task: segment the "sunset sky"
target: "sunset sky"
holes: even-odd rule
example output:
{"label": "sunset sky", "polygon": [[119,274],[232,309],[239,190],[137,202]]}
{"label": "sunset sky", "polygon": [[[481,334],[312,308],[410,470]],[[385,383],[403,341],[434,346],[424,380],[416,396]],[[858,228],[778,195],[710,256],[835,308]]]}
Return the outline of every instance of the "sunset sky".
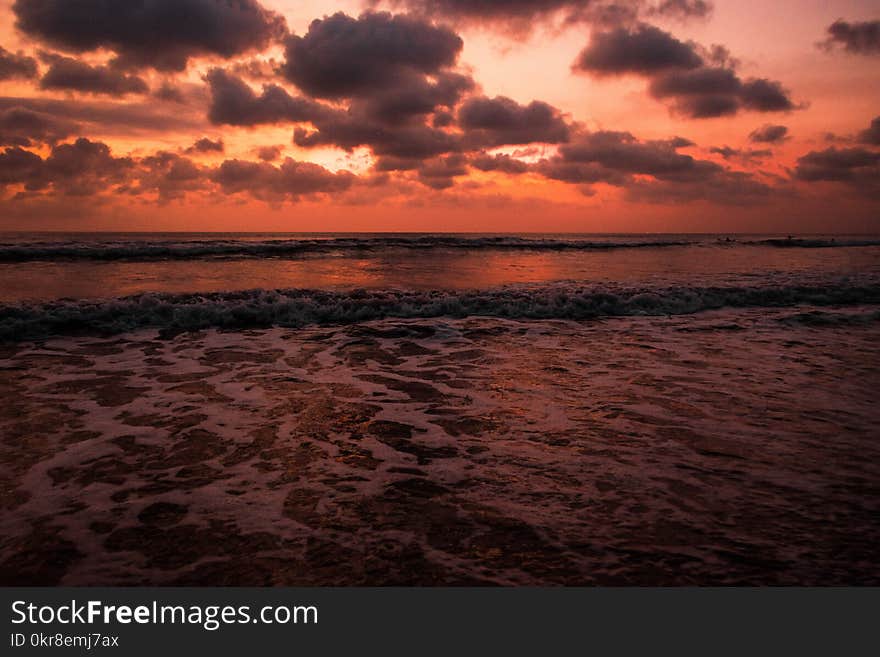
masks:
{"label": "sunset sky", "polygon": [[638,0],[0,0],[0,230],[744,232],[880,232],[880,9],[876,1]]}

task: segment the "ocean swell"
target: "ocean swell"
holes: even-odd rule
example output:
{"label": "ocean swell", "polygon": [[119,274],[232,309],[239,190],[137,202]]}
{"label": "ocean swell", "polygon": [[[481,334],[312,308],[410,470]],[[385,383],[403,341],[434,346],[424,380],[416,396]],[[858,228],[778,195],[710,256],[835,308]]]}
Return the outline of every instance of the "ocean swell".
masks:
{"label": "ocean swell", "polygon": [[419,236],[414,237],[333,238],[327,239],[286,239],[253,241],[231,240],[64,242],[0,243],[0,262],[19,262],[53,260],[83,260],[106,261],[129,260],[178,260],[208,258],[287,258],[330,254],[336,252],[373,252],[392,248],[413,250],[436,249],[472,249],[563,251],[602,251],[618,249],[675,247],[692,245],[690,241],[670,240],[636,241],[596,241],[556,239],[534,239],[509,236],[489,237]]}
{"label": "ocean swell", "polygon": [[295,289],[193,294],[148,293],[116,299],[93,301],[63,300],[40,304],[15,304],[0,306],[0,341],[12,341],[44,338],[59,335],[97,334],[104,335],[150,327],[174,330],[193,330],[214,327],[221,328],[298,327],[313,324],[343,324],[387,318],[423,318],[485,316],[518,319],[561,319],[576,320],[621,316],[681,315],[714,309],[748,307],[826,306],[880,304],[880,283],[859,284],[843,282],[832,285],[731,287],[677,287],[654,289],[601,289],[571,285],[505,287],[491,290],[414,292],[393,290],[337,292]]}

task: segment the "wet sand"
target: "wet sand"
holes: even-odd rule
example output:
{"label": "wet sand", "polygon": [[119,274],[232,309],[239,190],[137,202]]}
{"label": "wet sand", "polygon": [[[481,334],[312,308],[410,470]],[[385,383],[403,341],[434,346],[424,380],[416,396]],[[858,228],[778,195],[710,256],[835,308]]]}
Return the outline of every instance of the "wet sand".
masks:
{"label": "wet sand", "polygon": [[876,391],[880,389],[880,323],[873,308],[838,312],[788,308],[706,312],[694,316],[626,318],[586,322],[487,319],[389,320],[327,328],[184,332],[145,330],[110,338],[82,337],[0,346],[0,548],[0,584],[137,585],[307,585],[880,584],[880,439]]}

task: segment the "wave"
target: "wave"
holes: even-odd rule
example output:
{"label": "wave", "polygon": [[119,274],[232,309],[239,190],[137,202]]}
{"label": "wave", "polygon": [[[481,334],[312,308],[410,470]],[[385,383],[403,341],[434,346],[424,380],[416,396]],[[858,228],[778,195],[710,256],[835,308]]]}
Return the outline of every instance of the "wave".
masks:
{"label": "wave", "polygon": [[415,292],[398,290],[337,292],[294,289],[192,294],[147,293],[111,300],[93,301],[63,300],[40,304],[17,304],[0,306],[0,341],[36,339],[59,335],[112,334],[143,328],[190,330],[209,328],[229,328],[300,327],[313,324],[342,324],[389,318],[424,318],[484,316],[518,319],[562,319],[577,320],[622,316],[680,315],[720,308],[855,305],[880,303],[880,283],[857,284],[845,282],[833,285],[756,287],[677,287],[657,289],[600,289],[569,285],[505,287],[492,290]]}
{"label": "wave", "polygon": [[862,239],[850,239],[824,238],[820,239],[806,238],[772,238],[743,242],[743,244],[758,246],[765,246],[781,248],[827,248],[880,246],[880,240]]}
{"label": "wave", "polygon": [[621,249],[674,247],[692,245],[691,241],[593,241],[562,239],[533,239],[509,236],[491,237],[420,236],[416,237],[388,237],[268,240],[264,241],[214,240],[191,240],[176,242],[149,242],[139,241],[55,243],[51,242],[13,243],[0,244],[0,262],[19,262],[43,260],[96,260],[101,261],[165,259],[170,260],[221,257],[253,258],[268,257],[291,257],[328,254],[340,251],[379,251],[390,248],[409,249],[475,249],[565,251],[575,250],[598,251]]}

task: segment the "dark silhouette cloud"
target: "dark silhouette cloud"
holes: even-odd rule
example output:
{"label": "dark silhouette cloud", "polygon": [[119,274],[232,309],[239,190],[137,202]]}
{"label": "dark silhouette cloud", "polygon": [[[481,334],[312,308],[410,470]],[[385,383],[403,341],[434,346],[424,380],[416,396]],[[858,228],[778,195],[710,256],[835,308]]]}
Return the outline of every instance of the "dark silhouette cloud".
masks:
{"label": "dark silhouette cloud", "polygon": [[573,65],[575,70],[601,75],[617,75],[627,73],[647,75],[670,69],[690,69],[700,67],[703,63],[693,44],[681,42],[670,34],[650,25],[641,24],[633,29],[622,27],[606,32],[595,32],[590,43],[578,56]]}
{"label": "dark silhouette cloud", "polygon": [[55,89],[109,95],[119,97],[130,93],[139,94],[147,93],[149,89],[145,81],[141,78],[107,66],[93,66],[73,58],[52,55],[45,57],[51,66],[40,80],[40,87],[44,89]]}
{"label": "dark silhouette cloud", "polygon": [[372,94],[375,90],[410,83],[414,74],[434,74],[454,65],[463,46],[461,38],[452,31],[409,16],[384,13],[366,13],[355,19],[340,12],[332,16],[312,22],[305,36],[290,36],[286,42],[286,60],[280,68],[285,76],[305,92],[316,97],[335,99]]}
{"label": "dark silhouette cloud", "polygon": [[685,43],[655,26],[640,24],[618,27],[611,30],[594,32],[590,43],[578,56],[572,66],[573,71],[599,76],[634,74],[649,78],[649,93],[656,99],[670,101],[673,112],[689,118],[710,118],[736,114],[741,110],[764,112],[788,111],[798,108],[780,82],[759,78],[741,79],[735,69],[737,62],[724,47],[717,45],[707,49],[691,42]]}
{"label": "dark silhouette cloud", "polygon": [[837,20],[827,28],[827,39],[818,45],[824,49],[829,50],[840,48],[850,53],[864,55],[880,55],[880,20],[857,22],[850,22],[843,20]]}
{"label": "dark silhouette cloud", "polygon": [[533,101],[527,105],[521,105],[509,98],[500,96],[493,98],[482,97],[469,98],[460,108],[458,114],[458,123],[465,134],[465,140],[469,147],[494,147],[504,145],[528,144],[537,142],[552,143],[568,141],[570,129],[559,110],[542,101]]}
{"label": "dark silhouette cloud", "polygon": [[287,33],[284,19],[278,14],[268,10],[255,0],[151,0],[144,2],[116,2],[109,0],[15,0],[12,7],[16,17],[16,27],[26,34],[67,52],[84,52],[105,48],[116,53],[118,65],[125,67],[153,67],[160,70],[184,70],[190,57],[209,55],[229,58],[250,50],[261,50]]}
{"label": "dark silhouette cloud", "polygon": [[756,143],[779,143],[789,139],[788,128],[783,125],[778,125],[766,124],[750,133],[749,140]]}
{"label": "dark silhouette cloud", "polygon": [[764,112],[791,111],[798,107],[791,99],[789,94],[778,82],[757,78],[753,78],[743,81],[731,67],[705,67],[665,73],[653,79],[649,86],[649,92],[654,98],[671,100],[673,111],[689,118],[711,118],[735,114],[742,109]]}
{"label": "dark silhouette cloud", "polygon": [[116,192],[137,195],[156,193],[160,203],[182,198],[189,192],[205,189],[208,183],[207,176],[208,170],[201,167],[188,158],[166,151],[161,151],[153,155],[143,158],[137,162],[136,168],[131,174],[131,180],[117,188]]}
{"label": "dark silhouette cloud", "polygon": [[469,160],[469,165],[483,172],[491,172],[496,171],[508,174],[522,174],[528,172],[531,168],[529,163],[515,158],[507,154],[498,154],[492,155],[481,151]]}
{"label": "dark silhouette cloud", "polygon": [[203,129],[205,122],[203,116],[196,116],[192,111],[181,111],[178,107],[154,102],[114,102],[102,100],[61,99],[13,97],[0,97],[0,111],[13,107],[19,107],[50,116],[58,120],[71,121],[87,125],[93,130],[100,130],[102,134],[120,134],[129,135],[155,132],[182,131],[190,131]]}
{"label": "dark silhouette cloud", "polygon": [[656,204],[676,204],[702,201],[720,205],[739,206],[751,206],[765,202],[774,196],[788,195],[787,190],[769,186],[748,173],[737,171],[722,170],[702,180],[684,181],[651,180],[647,181],[641,180],[630,184],[626,189],[626,198],[632,201]]}
{"label": "dark silhouette cloud", "polygon": [[869,128],[861,132],[858,136],[859,141],[865,144],[880,145],[880,116],[873,118]]}
{"label": "dark silhouette cloud", "polygon": [[23,184],[27,191],[44,190],[51,187],[53,192],[73,196],[86,196],[94,194],[114,184],[123,182],[134,164],[131,158],[117,158],[112,155],[109,147],[105,143],[91,141],[85,138],[80,138],[71,144],[61,144],[54,146],[46,159],[18,147],[8,148],[0,156],[0,184]]}
{"label": "dark silhouette cloud", "polygon": [[65,138],[78,130],[78,126],[72,122],[58,117],[19,106],[12,106],[0,110],[0,145],[32,146],[36,143],[54,143]]}
{"label": "dark silhouette cloud", "polygon": [[819,151],[813,151],[798,159],[795,175],[798,179],[806,181],[856,181],[867,175],[876,177],[880,172],[880,152],[872,151],[857,147],[840,149],[834,147]]}
{"label": "dark silhouette cloud", "polygon": [[211,94],[211,103],[208,116],[212,123],[245,126],[291,122],[307,122],[324,113],[326,109],[320,104],[306,98],[291,95],[283,88],[274,84],[265,85],[259,96],[241,79],[219,68],[209,70],[207,77]]}
{"label": "dark silhouette cloud", "polygon": [[661,140],[640,141],[628,132],[600,131],[581,135],[571,143],[560,146],[558,156],[564,163],[595,164],[610,172],[625,174],[637,174],[653,176],[660,179],[682,180],[704,177],[721,170],[717,164],[707,161],[697,160],[690,155],[679,153],[678,149],[693,145],[690,141],[680,138]]}
{"label": "dark silhouette cloud", "polygon": [[350,150],[360,146],[370,147],[375,155],[409,159],[423,159],[447,153],[460,151],[462,147],[461,140],[457,135],[423,125],[412,125],[392,127],[366,123],[353,117],[345,112],[340,112],[319,119],[316,123],[318,129],[314,131],[299,129],[294,130],[294,143],[300,147],[336,146],[345,150]]}
{"label": "dark silhouette cloud", "polygon": [[257,155],[259,159],[268,162],[274,161],[278,159],[283,151],[283,145],[271,145],[269,146],[262,146],[257,149]]}
{"label": "dark silhouette cloud", "polygon": [[16,78],[30,79],[36,77],[38,70],[36,60],[32,57],[24,55],[23,52],[13,53],[0,46],[0,80],[6,80]]}
{"label": "dark silhouette cloud", "polygon": [[859,147],[839,148],[832,147],[821,151],[812,151],[798,159],[794,174],[795,178],[808,182],[826,181],[848,184],[860,194],[875,199],[880,199],[880,152]]}
{"label": "dark silhouette cloud", "polygon": [[186,153],[222,153],[226,150],[222,139],[212,140],[206,137],[204,137],[197,140],[193,145],[186,149]]}
{"label": "dark silhouette cloud", "polygon": [[173,102],[182,104],[186,102],[185,96],[180,88],[166,81],[164,82],[154,91],[153,96],[158,99],[167,102]]}
{"label": "dark silhouette cloud", "polygon": [[266,162],[252,162],[240,160],[227,160],[211,173],[210,179],[220,185],[225,193],[247,193],[260,200],[277,201],[288,199],[296,200],[303,196],[324,193],[337,193],[349,189],[357,178],[349,171],[332,172],[314,163],[296,161],[287,157],[278,168]]}
{"label": "dark silhouette cloud", "polygon": [[749,164],[755,161],[772,156],[772,151],[768,149],[738,149],[727,146],[721,147],[711,147],[708,152],[719,155],[726,160],[737,160],[745,164]]}
{"label": "dark silhouette cloud", "polygon": [[614,25],[634,21],[641,15],[684,19],[706,17],[712,10],[712,3],[704,0],[571,0],[388,0],[384,3],[380,0],[369,0],[367,4],[374,6],[383,4],[398,8],[404,8],[419,15],[455,22],[485,25],[497,25],[505,27],[508,33],[517,36],[527,33],[536,22],[553,20],[565,25],[588,23],[600,25]]}
{"label": "dark silhouette cloud", "polygon": [[421,163],[417,170],[418,179],[422,184],[437,190],[446,189],[454,185],[454,178],[467,174],[467,160],[462,154],[454,154],[427,160]]}

